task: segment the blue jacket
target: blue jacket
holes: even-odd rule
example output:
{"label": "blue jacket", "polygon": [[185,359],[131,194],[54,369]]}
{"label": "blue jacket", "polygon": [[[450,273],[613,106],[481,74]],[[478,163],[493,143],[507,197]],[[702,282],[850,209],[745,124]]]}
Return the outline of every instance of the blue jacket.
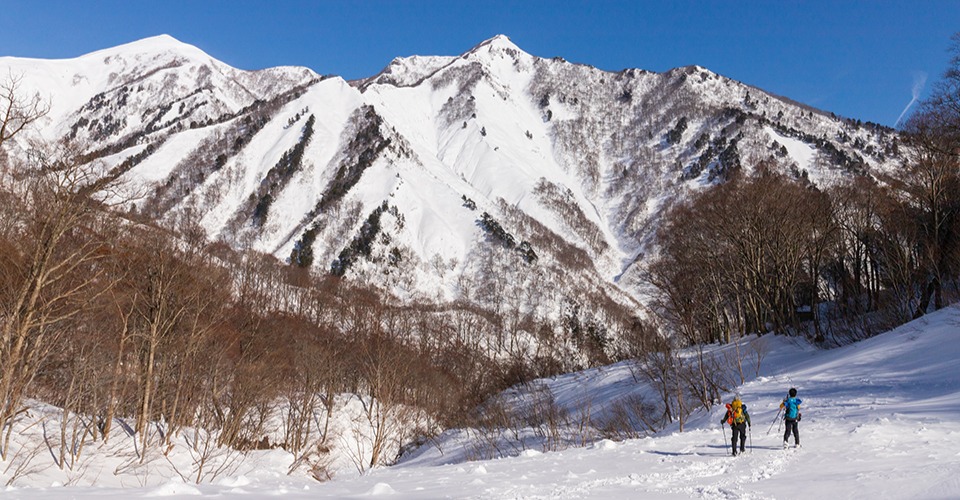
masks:
{"label": "blue jacket", "polygon": [[785,409],[785,419],[793,420],[797,419],[802,401],[800,398],[793,397],[789,397],[784,399],[780,406],[783,409]]}

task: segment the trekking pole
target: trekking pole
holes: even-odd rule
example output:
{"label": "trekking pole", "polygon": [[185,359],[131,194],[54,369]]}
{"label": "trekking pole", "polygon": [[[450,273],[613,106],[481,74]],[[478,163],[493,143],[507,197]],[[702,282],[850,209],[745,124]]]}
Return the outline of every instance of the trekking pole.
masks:
{"label": "trekking pole", "polygon": [[725,429],[726,425],[723,423],[721,423],[721,427],[723,434],[723,448],[726,449],[726,447],[729,443],[726,439],[726,434]]}
{"label": "trekking pole", "polygon": [[752,434],[752,426],[748,426],[748,433],[750,444],[750,451],[751,455],[753,453]]}
{"label": "trekking pole", "polygon": [[[776,423],[779,419],[780,415],[782,411],[782,408],[780,408],[775,418],[771,423],[769,428],[768,429],[767,434],[768,436],[771,431],[774,423]],[[779,429],[778,427],[778,431],[779,433]]]}

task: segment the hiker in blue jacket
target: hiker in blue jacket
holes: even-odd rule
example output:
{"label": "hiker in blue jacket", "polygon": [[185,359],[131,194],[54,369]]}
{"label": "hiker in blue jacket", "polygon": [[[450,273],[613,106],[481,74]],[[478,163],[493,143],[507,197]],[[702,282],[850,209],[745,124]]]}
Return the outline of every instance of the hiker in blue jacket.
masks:
{"label": "hiker in blue jacket", "polygon": [[802,400],[796,397],[797,393],[796,388],[789,388],[789,397],[785,398],[780,405],[780,409],[784,410],[784,420],[786,429],[784,436],[783,447],[787,449],[788,443],[788,437],[793,434],[795,447],[800,448],[800,442],[798,424],[801,418],[800,407]]}

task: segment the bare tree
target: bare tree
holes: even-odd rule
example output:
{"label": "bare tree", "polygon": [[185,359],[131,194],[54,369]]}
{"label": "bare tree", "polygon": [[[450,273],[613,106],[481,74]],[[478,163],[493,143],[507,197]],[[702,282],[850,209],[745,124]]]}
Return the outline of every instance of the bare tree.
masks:
{"label": "bare tree", "polygon": [[104,217],[97,204],[88,199],[87,190],[92,180],[89,168],[72,162],[71,156],[37,156],[39,164],[22,176],[20,181],[9,185],[4,195],[17,202],[19,210],[8,211],[7,215],[15,218],[16,223],[4,226],[5,234],[0,235],[10,251],[0,254],[0,392],[0,422],[5,428],[0,440],[0,456],[6,456],[13,419],[21,412],[26,391],[44,360],[67,332],[64,324],[80,312],[95,284],[105,279],[103,268],[94,264],[108,255],[105,249],[112,237],[109,218]]}
{"label": "bare tree", "polygon": [[22,90],[23,75],[16,75],[9,73],[4,81],[0,82],[0,149],[6,142],[14,137],[38,120],[47,115],[50,106],[37,94],[31,97],[24,96]]}
{"label": "bare tree", "polygon": [[953,35],[952,58],[949,67],[930,95],[910,118],[903,128],[906,155],[903,167],[883,179],[890,188],[895,214],[889,219],[897,224],[890,229],[908,238],[908,251],[915,276],[912,293],[918,298],[911,317],[916,318],[926,313],[932,303],[935,310],[945,306],[944,290],[949,281],[955,282],[960,271],[960,170],[960,33]]}

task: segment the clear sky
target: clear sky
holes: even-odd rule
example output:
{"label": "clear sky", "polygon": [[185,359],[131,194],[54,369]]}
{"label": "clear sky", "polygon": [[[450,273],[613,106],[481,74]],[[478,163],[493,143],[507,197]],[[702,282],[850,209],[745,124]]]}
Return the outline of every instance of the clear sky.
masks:
{"label": "clear sky", "polygon": [[482,1],[443,1],[161,0],[0,0],[0,55],[64,59],[165,32],[237,68],[252,69],[281,65],[303,65],[323,74],[335,74],[351,79],[373,75],[398,55],[457,55],[495,34],[504,34],[525,51],[541,57],[558,57],[615,71],[630,67],[659,71],[696,63],[720,74],[840,115],[893,126],[912,99],[914,90],[928,90],[947,67],[951,34],[960,30],[960,0],[864,1],[738,0],[716,1]]}

